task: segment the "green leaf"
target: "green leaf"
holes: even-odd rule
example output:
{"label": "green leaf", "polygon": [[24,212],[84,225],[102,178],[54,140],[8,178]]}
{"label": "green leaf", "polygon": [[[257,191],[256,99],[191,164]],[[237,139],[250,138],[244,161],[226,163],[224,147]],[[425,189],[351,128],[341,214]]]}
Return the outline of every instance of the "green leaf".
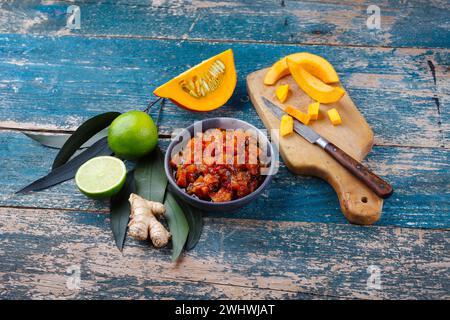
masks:
{"label": "green leaf", "polygon": [[67,162],[74,153],[80,147],[98,132],[108,127],[115,118],[121,114],[118,112],[108,112],[96,116],[88,120],[81,125],[68,139],[64,144],[57,155],[53,163],[52,169],[57,168]]}
{"label": "green leaf", "polygon": [[[27,133],[26,131],[25,135],[47,147],[58,149],[62,147],[71,135],[69,134],[65,134],[51,135],[47,134]],[[96,134],[81,146],[80,149],[88,148],[89,147],[102,138],[108,136],[108,127],[107,127]]]}
{"label": "green leaf", "polygon": [[69,134],[61,134],[57,135],[41,134],[29,133],[25,132],[24,134],[30,138],[40,143],[45,146],[58,149],[61,148],[70,136]]}
{"label": "green leaf", "polygon": [[111,198],[110,207],[110,226],[113,233],[116,245],[121,252],[125,241],[130,214],[130,205],[128,201],[130,194],[135,192],[135,182],[133,172],[129,172],[125,183],[123,187],[119,193]]}
{"label": "green leaf", "polygon": [[136,166],[134,175],[136,182],[136,193],[145,199],[162,203],[164,199],[165,190],[168,182],[165,173],[163,155],[158,146],[150,154],[139,160]]}
{"label": "green leaf", "polygon": [[166,216],[171,234],[172,234],[172,261],[176,261],[179,257],[183,249],[187,239],[189,231],[189,226],[185,216],[181,207],[173,195],[169,192],[167,192],[164,204],[166,208]]}
{"label": "green leaf", "polygon": [[106,136],[100,140],[71,160],[57,168],[53,170],[47,175],[35,181],[29,185],[18,191],[15,193],[25,193],[25,192],[42,190],[60,183],[67,180],[71,179],[75,176],[76,172],[81,165],[88,160],[94,157],[104,155],[110,155],[114,152],[109,148]]}
{"label": "green leaf", "polygon": [[193,207],[180,199],[177,199],[184,212],[187,221],[189,226],[189,232],[185,247],[186,250],[191,250],[195,247],[199,240],[201,236],[203,228],[203,215],[200,210]]}

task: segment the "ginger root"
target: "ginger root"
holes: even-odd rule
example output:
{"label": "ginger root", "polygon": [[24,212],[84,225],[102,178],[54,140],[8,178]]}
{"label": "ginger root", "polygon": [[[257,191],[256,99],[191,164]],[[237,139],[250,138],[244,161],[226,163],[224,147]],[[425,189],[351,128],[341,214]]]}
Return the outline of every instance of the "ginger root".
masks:
{"label": "ginger root", "polygon": [[171,236],[170,232],[156,219],[165,215],[165,208],[163,204],[156,202],[147,200],[133,193],[130,194],[129,200],[131,207],[131,211],[129,227],[129,234],[134,238],[140,240],[147,240],[150,233],[150,238],[154,246],[158,248],[164,247],[168,242]]}

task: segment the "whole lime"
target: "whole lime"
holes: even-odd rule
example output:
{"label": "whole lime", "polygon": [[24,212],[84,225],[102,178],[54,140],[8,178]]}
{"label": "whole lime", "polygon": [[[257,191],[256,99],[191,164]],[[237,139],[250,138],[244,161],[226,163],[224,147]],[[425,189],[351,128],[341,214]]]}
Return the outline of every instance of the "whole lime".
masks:
{"label": "whole lime", "polygon": [[108,131],[108,142],[109,146],[118,157],[130,160],[137,159],[149,153],[156,147],[158,140],[158,134],[157,129],[151,117],[147,113],[140,111],[129,111],[117,117],[111,124]]}

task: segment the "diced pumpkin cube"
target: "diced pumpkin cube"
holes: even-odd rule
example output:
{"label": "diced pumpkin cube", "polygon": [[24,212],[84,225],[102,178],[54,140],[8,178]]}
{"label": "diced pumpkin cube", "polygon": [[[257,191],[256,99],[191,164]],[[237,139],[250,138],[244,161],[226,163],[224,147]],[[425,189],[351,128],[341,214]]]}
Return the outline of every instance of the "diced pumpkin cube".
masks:
{"label": "diced pumpkin cube", "polygon": [[307,126],[311,118],[309,114],[303,113],[302,111],[298,110],[291,106],[286,106],[285,110],[284,111],[301,122]]}
{"label": "diced pumpkin cube", "polygon": [[335,108],[334,108],[327,111],[328,115],[329,118],[333,125],[340,125],[342,122],[341,118],[338,112]]}
{"label": "diced pumpkin cube", "polygon": [[281,85],[277,87],[276,91],[276,95],[279,100],[283,103],[286,101],[289,91],[289,85],[287,84],[283,85]]}
{"label": "diced pumpkin cube", "polygon": [[314,102],[308,106],[308,113],[310,116],[311,120],[317,120],[318,118],[320,103],[318,102]]}
{"label": "diced pumpkin cube", "polygon": [[292,133],[293,131],[293,119],[291,116],[287,115],[283,115],[281,119],[280,128],[280,132],[281,136],[285,136]]}

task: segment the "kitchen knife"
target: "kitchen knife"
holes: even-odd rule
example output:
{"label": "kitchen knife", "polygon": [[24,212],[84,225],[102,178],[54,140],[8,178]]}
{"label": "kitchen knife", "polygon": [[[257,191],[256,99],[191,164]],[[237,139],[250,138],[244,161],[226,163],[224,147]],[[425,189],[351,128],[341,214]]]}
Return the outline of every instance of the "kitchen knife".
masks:
{"label": "kitchen knife", "polygon": [[[372,172],[366,167],[346,153],[341,149],[321,136],[312,129],[294,118],[294,131],[300,135],[310,143],[315,144],[323,149],[345,168],[377,194],[380,198],[387,198],[393,194],[393,188],[389,183]],[[267,108],[279,119],[286,113],[279,107],[263,96],[262,99]]]}

